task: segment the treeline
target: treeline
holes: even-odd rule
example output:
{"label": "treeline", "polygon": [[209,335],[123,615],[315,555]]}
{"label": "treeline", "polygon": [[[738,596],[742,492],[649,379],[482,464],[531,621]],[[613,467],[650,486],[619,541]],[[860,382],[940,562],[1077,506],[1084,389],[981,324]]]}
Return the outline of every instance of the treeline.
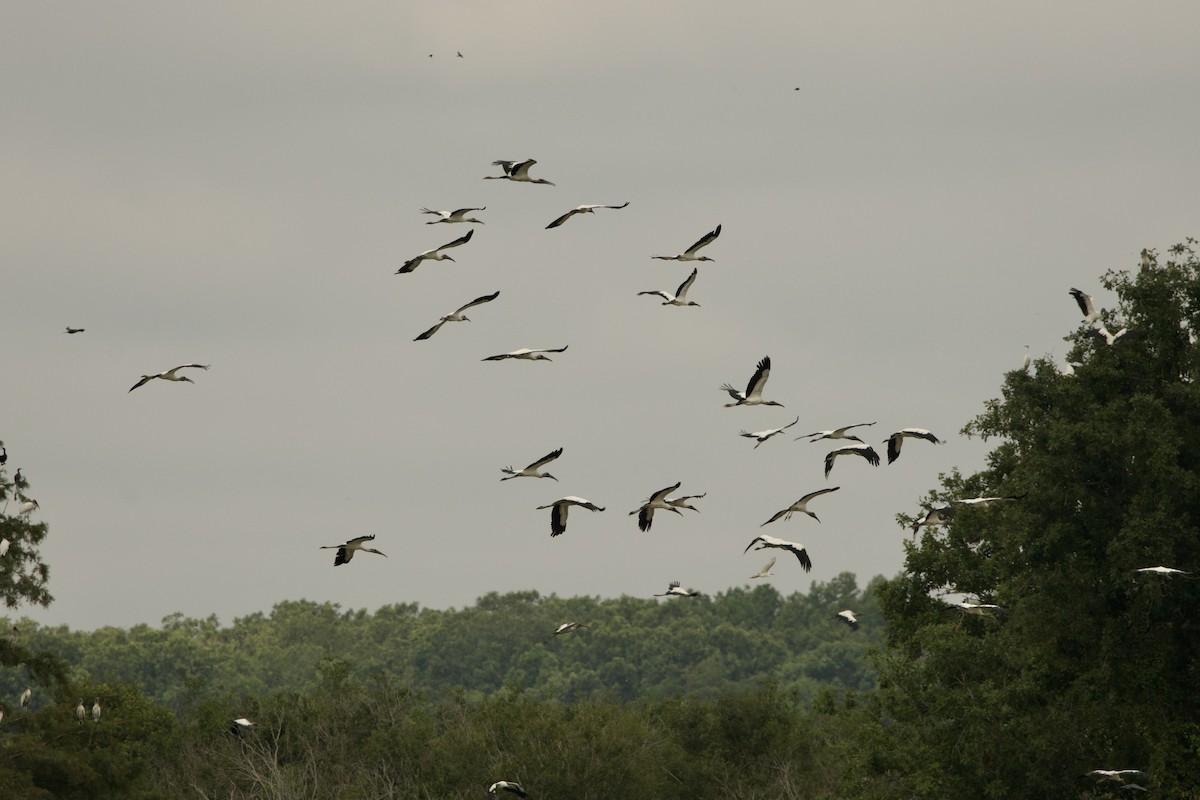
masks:
{"label": "treeline", "polygon": [[[354,679],[367,682],[382,674],[415,692],[435,697],[459,690],[479,699],[506,687],[519,687],[532,697],[567,702],[600,697],[624,701],[677,696],[711,697],[751,689],[765,680],[774,680],[806,704],[823,688],[870,690],[877,676],[866,654],[882,642],[882,622],[872,586],[860,592],[853,575],[845,573],[804,593],[783,596],[771,585],[732,589],[711,597],[656,599],[542,596],[535,591],[486,595],[462,610],[422,609],[415,605],[390,605],[374,611],[342,611],[336,604],[293,601],[278,603],[269,614],[255,613],[222,627],[215,618],[167,617],[160,627],[104,628],[88,632],[18,621],[23,646],[63,659],[77,682],[123,682],[138,686],[151,700],[179,712],[199,698],[211,695],[264,696],[274,692],[306,692],[317,687],[323,666],[342,663]],[[0,697],[16,698],[27,680],[19,670],[0,670]],[[834,616],[847,607],[858,613],[862,626],[854,631]],[[561,622],[581,622],[588,628],[547,640]]]}

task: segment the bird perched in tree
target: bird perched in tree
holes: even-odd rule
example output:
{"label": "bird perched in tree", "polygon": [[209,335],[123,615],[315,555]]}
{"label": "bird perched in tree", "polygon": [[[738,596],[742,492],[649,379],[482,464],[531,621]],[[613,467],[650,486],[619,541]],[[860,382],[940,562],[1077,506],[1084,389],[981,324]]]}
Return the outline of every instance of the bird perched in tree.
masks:
{"label": "bird perched in tree", "polygon": [[30,686],[26,685],[19,698],[20,705],[23,709],[28,707],[32,694],[32,690]]}
{"label": "bird perched in tree", "polygon": [[356,551],[360,551],[372,553],[387,557],[384,553],[365,545],[375,539],[375,535],[365,535],[348,540],[345,544],[329,546],[322,546],[318,549],[337,549],[334,566],[338,566],[350,562]]}
{"label": "bird perched in tree", "polygon": [[99,723],[102,711],[99,699],[97,697],[91,709],[91,712],[93,722]]}
{"label": "bird perched in tree", "polygon": [[80,697],[75,712],[78,724],[83,724],[86,718],[86,710],[82,700]]}

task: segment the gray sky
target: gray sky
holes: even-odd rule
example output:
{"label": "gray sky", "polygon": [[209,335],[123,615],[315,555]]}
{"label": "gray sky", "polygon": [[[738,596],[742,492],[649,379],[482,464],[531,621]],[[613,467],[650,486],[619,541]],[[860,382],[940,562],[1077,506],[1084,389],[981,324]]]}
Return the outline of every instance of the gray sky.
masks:
{"label": "gray sky", "polygon": [[[371,609],[394,602],[463,607],[488,590],[650,596],[675,578],[708,594],[742,584],[767,558],[741,552],[767,518],[813,488],[842,486],[812,504],[823,523],[801,516],[762,531],[807,544],[815,568],[809,576],[785,553],[772,580],[785,594],[849,569],[865,580],[900,569],[904,532],[894,524],[948,469],[978,470],[989,446],[957,435],[1022,358],[1024,344],[1061,362],[1079,314],[1066,289],[1076,285],[1111,306],[1095,276],[1197,233],[1197,5],[1171,2],[975,3],[452,2],[436,3],[9,4],[0,31],[1,330],[5,339],[0,434],[40,500],[54,604],[16,613],[80,628],[153,622],[172,612],[231,619],[299,597]],[[911,441],[890,468],[840,458],[827,485],[821,472],[826,446],[777,437],[757,449],[737,432],[775,427],[800,416],[793,434],[875,419],[874,444],[899,427],[923,426],[950,440],[942,448]],[[679,252],[720,222],[724,227],[690,295],[702,308],[668,308],[636,291],[676,288],[692,266],[649,259]],[[393,274],[405,259],[464,234],[468,225],[425,225],[419,207],[487,206],[472,242],[406,276]],[[660,516],[647,534],[627,514],[651,492],[678,481],[685,493],[709,492],[697,514]],[[723,408],[722,382],[743,386],[764,354],[775,364],[766,393],[787,408]],[[494,160],[532,158],[554,188],[481,180]],[[567,534],[551,539],[544,504],[574,493],[609,508],[571,513]],[[329,545],[370,531],[389,560],[367,555],[334,570]],[[468,299],[500,289],[501,297],[423,343],[412,338]],[[194,361],[213,365],[191,385],[156,381],[128,394],[138,376]],[[498,478],[561,445],[559,481]],[[568,344],[552,363],[480,362],[494,352]],[[630,207],[543,227],[575,204],[628,202]]]}

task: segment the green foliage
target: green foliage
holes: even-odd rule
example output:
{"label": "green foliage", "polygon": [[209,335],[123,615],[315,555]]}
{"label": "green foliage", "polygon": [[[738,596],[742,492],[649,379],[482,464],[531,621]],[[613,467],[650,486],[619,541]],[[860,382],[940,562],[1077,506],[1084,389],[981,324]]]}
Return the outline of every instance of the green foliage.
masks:
{"label": "green foliage", "polygon": [[23,602],[46,606],[53,600],[46,587],[49,576],[49,568],[41,559],[38,547],[48,534],[48,526],[43,522],[31,523],[31,514],[19,514],[19,508],[29,497],[30,484],[23,472],[16,468],[10,477],[7,465],[0,467],[0,546],[7,542],[7,551],[0,559],[0,598],[8,608],[15,608]]}

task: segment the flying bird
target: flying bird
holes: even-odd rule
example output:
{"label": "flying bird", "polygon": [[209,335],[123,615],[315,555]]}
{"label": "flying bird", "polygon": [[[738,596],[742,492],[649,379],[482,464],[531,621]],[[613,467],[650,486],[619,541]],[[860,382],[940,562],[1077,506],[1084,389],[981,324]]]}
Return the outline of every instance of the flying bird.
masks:
{"label": "flying bird", "polygon": [[819,522],[820,521],[816,514],[807,509],[808,502],[818,496],[839,490],[841,487],[834,487],[817,490],[806,494],[790,506],[778,512],[760,526],[761,527],[776,521],[782,518],[786,520],[790,519],[793,514],[798,512],[806,514]]}
{"label": "flying bird", "polygon": [[852,630],[857,630],[859,626],[859,623],[854,612],[851,610],[848,609],[838,612],[835,617],[846,623]]}
{"label": "flying bird", "polygon": [[689,261],[715,261],[711,258],[706,256],[698,256],[697,253],[700,249],[712,243],[721,233],[722,226],[719,224],[715,229],[706,234],[681,254],[673,256],[652,256],[653,259],[664,260]]}
{"label": "flying bird", "polygon": [[852,434],[847,434],[847,431],[859,427],[876,425],[875,421],[870,423],[861,423],[845,426],[831,430],[813,432],[796,438],[796,440],[803,438],[808,438],[810,443],[826,439],[834,440],[839,439],[856,441],[861,443],[864,441]]}
{"label": "flying bird", "polygon": [[552,182],[542,179],[531,178],[528,173],[530,168],[537,163],[533,158],[519,162],[501,160],[493,161],[492,165],[501,166],[505,174],[500,176],[485,176],[485,179],[502,179],[519,182],[549,185],[554,186]]}
{"label": "flying bird", "polygon": [[65,333],[70,334],[75,334],[86,331],[84,328],[73,328],[68,325],[65,330]]}
{"label": "flying bird", "polygon": [[8,455],[5,447],[0,445],[0,467],[4,466],[8,459]]}
{"label": "flying bird", "polygon": [[1025,498],[1029,492],[1025,492],[1019,495],[1001,496],[994,496],[988,497],[982,496],[952,500],[952,504],[974,507],[985,508],[989,507],[993,503],[1004,501],[1013,501]]}
{"label": "flying bird", "polygon": [[1099,340],[1104,340],[1108,346],[1112,346],[1123,337],[1133,334],[1127,327],[1123,327],[1115,333],[1110,332],[1105,325],[1100,325],[1099,327],[1088,331],[1088,335]]}
{"label": "flying bird", "polygon": [[395,274],[404,274],[413,272],[423,261],[430,260],[440,261],[445,260],[455,261],[455,259],[441,251],[462,245],[470,241],[475,230],[471,229],[463,236],[439,247],[425,251],[407,261],[399,268]]}
{"label": "flying bird", "polygon": [[825,477],[828,478],[837,457],[841,455],[856,455],[862,457],[872,466],[877,467],[880,463],[879,455],[871,446],[864,443],[852,445],[846,445],[829,452],[826,456],[824,462],[824,469]]}
{"label": "flying bird", "polygon": [[560,348],[548,348],[538,349],[524,348],[513,351],[484,358],[483,361],[496,361],[509,359],[528,360],[540,360],[553,361],[544,353],[560,353],[565,351],[568,346],[564,346]]}
{"label": "flying bird", "polygon": [[451,211],[441,210],[433,210],[426,208],[421,208],[421,213],[439,216],[439,219],[428,221],[424,224],[455,223],[468,223],[485,224],[481,220],[466,217],[467,214],[473,211],[479,211],[486,210],[486,207],[477,207],[473,208],[462,208]]}
{"label": "flying bird", "polygon": [[488,794],[493,796],[497,795],[498,791],[505,791],[513,793],[522,798],[526,797],[527,793],[518,783],[509,781],[502,780],[494,783],[488,788]]}
{"label": "flying bird", "polygon": [[442,317],[438,323],[416,337],[413,341],[422,341],[430,338],[447,322],[456,322],[471,321],[462,313],[470,308],[490,302],[498,297],[501,292],[497,291],[491,294],[478,297],[460,307],[450,314]]}
{"label": "flying bird", "polygon": [[795,554],[804,570],[808,573],[812,568],[812,562],[804,546],[802,545],[767,535],[759,535],[753,539],[745,549],[744,553],[749,551],[752,546],[756,551],[768,548],[777,548],[787,550]]}
{"label": "flying bird", "polygon": [[679,581],[671,581],[666,592],[653,595],[657,597],[668,596],[695,597],[700,595],[700,592],[692,590],[683,590]]}
{"label": "flying bird", "polygon": [[915,521],[911,527],[914,539],[919,528],[922,527],[931,527],[945,525],[953,519],[955,513],[955,509],[952,504],[943,503],[930,507],[922,518]]}
{"label": "flying bird", "polygon": [[250,732],[256,723],[246,718],[242,717],[231,721],[229,730],[231,734],[240,737]]}
{"label": "flying bird", "polygon": [[996,604],[980,603],[974,603],[964,600],[957,603],[950,604],[966,614],[994,618],[993,612],[1007,613],[1006,609]]}
{"label": "flying bird", "polygon": [[667,495],[681,487],[681,481],[677,483],[655,492],[639,508],[629,512],[629,515],[638,515],[638,525],[640,530],[644,532],[650,530],[655,509],[669,510],[682,516],[682,512],[675,506],[666,501]]}
{"label": "flying bird", "polygon": [[1186,571],[1161,565],[1158,566],[1134,569],[1134,571],[1140,573],[1150,573],[1164,576],[1181,575],[1186,575],[1191,574]]}
{"label": "flying bird", "polygon": [[543,643],[547,643],[552,639],[560,635],[571,633],[582,628],[587,628],[590,626],[577,622],[567,622],[560,625],[556,630],[543,640]]}
{"label": "flying bird", "polygon": [[661,290],[645,291],[637,292],[638,296],[645,295],[651,295],[661,297],[664,301],[661,305],[669,305],[682,307],[687,306],[699,307],[700,304],[687,300],[687,293],[697,277],[698,268],[694,268],[692,272],[679,286],[674,294]]}
{"label": "flying bird", "polygon": [[186,382],[195,383],[191,379],[185,376],[176,375],[178,371],[185,368],[197,368],[205,370],[209,369],[211,365],[193,364],[187,364],[178,366],[167,371],[156,374],[146,375],[142,375],[140,380],[128,390],[130,392],[142,386],[151,380],[155,379],[159,379],[176,382]]}
{"label": "flying bird", "polygon": [[755,575],[749,576],[750,580],[769,577],[775,574],[770,571],[777,561],[777,557],[773,556],[771,558]]}
{"label": "flying bird", "polygon": [[705,498],[706,493],[702,493],[697,495],[682,496],[677,498],[666,498],[665,501],[667,505],[675,509],[683,508],[695,511],[699,514],[699,510],[686,502],[689,500]]}
{"label": "flying bird", "polygon": [[628,206],[630,202],[626,202],[620,205],[604,205],[600,204],[580,205],[557,218],[545,227],[551,229],[560,226],[576,214],[589,213],[593,213],[596,208],[613,209],[622,209]]}
{"label": "flying bird", "polygon": [[920,438],[935,444],[943,444],[945,443],[928,430],[917,428],[905,428],[891,434],[886,441],[888,464],[893,463],[899,456],[904,438]]}
{"label": "flying bird", "polygon": [[1135,769],[1118,769],[1114,770],[1106,769],[1095,769],[1085,773],[1085,777],[1093,777],[1100,781],[1107,780],[1111,780],[1121,782],[1125,781],[1127,777],[1132,778],[1146,778],[1148,774],[1143,771]]}
{"label": "flying bird", "polygon": [[537,507],[537,510],[551,509],[551,536],[555,537],[565,532],[569,508],[574,505],[587,509],[594,512],[604,511],[605,509],[583,498],[574,496],[567,496],[547,505]]}
{"label": "flying bird", "polygon": [[724,405],[725,407],[762,405],[778,406],[782,408],[783,404],[773,401],[762,400],[761,393],[770,374],[771,366],[770,356],[765,356],[758,362],[756,371],[748,383],[744,393],[736,389],[728,383],[722,385],[720,389],[728,393],[736,402]]}
{"label": "flying bird", "polygon": [[778,428],[755,432],[740,431],[739,435],[743,437],[756,439],[757,441],[754,449],[757,449],[761,444],[774,436],[779,434],[798,423],[798,415],[795,420],[787,425]]}
{"label": "flying bird", "polygon": [[520,470],[514,470],[510,465],[500,470],[508,476],[499,480],[504,481],[519,477],[548,478],[558,481],[551,473],[539,471],[541,467],[553,461],[562,455],[563,449],[560,447]]}
{"label": "flying bird", "polygon": [[338,566],[350,562],[356,551],[360,551],[378,554],[387,557],[384,553],[365,545],[375,539],[375,535],[365,535],[348,540],[342,545],[322,546],[318,549],[337,549],[334,566]]}
{"label": "flying bird", "polygon": [[1070,288],[1069,293],[1076,301],[1081,311],[1084,315],[1084,319],[1086,323],[1091,324],[1100,318],[1100,314],[1095,307],[1091,296],[1076,288]]}

